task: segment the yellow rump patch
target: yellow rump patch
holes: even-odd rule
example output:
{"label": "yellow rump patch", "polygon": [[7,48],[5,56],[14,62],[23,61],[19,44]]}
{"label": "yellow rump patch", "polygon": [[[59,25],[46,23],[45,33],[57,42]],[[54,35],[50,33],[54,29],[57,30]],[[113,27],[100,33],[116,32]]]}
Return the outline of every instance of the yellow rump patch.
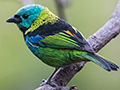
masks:
{"label": "yellow rump patch", "polygon": [[64,31],[74,37],[76,37],[68,30],[64,30]]}

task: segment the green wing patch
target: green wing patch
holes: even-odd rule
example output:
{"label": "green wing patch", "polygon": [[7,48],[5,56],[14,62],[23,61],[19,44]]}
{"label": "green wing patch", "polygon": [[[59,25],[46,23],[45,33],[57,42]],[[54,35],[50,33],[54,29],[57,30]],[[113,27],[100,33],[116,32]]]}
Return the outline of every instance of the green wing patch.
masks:
{"label": "green wing patch", "polygon": [[58,48],[71,48],[72,49],[76,47],[80,47],[79,43],[75,40],[73,39],[76,39],[72,36],[63,32],[59,32],[59,33],[54,34],[56,35],[50,35],[41,40],[40,41],[40,42],[45,43],[47,47]]}

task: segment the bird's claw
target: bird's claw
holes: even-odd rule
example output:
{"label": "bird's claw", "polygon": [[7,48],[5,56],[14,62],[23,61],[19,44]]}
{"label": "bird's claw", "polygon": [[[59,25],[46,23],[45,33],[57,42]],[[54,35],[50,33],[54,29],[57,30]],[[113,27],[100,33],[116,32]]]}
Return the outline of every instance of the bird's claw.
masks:
{"label": "bird's claw", "polygon": [[58,87],[58,85],[50,81],[43,79],[42,82],[43,80],[42,84],[39,85],[42,86],[48,84],[52,86],[53,87]]}

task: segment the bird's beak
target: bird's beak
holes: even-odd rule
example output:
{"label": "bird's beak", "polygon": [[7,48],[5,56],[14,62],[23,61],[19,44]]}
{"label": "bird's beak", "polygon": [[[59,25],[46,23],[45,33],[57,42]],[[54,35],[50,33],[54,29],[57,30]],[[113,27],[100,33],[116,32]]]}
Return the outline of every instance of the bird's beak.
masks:
{"label": "bird's beak", "polygon": [[6,22],[11,23],[18,23],[22,22],[21,18],[16,18],[13,16],[11,17],[10,18],[6,20]]}

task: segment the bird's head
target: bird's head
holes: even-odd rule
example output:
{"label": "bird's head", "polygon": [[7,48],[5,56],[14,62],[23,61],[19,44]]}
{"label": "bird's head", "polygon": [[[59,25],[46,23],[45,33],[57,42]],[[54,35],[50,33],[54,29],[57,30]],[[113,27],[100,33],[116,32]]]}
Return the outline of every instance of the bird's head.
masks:
{"label": "bird's head", "polygon": [[38,17],[40,13],[44,8],[44,7],[40,5],[32,4],[33,5],[28,5],[21,8],[16,12],[16,14],[8,19],[7,22],[12,23],[18,24],[17,25],[22,32],[24,32],[30,27],[34,20],[36,20],[37,16]]}

